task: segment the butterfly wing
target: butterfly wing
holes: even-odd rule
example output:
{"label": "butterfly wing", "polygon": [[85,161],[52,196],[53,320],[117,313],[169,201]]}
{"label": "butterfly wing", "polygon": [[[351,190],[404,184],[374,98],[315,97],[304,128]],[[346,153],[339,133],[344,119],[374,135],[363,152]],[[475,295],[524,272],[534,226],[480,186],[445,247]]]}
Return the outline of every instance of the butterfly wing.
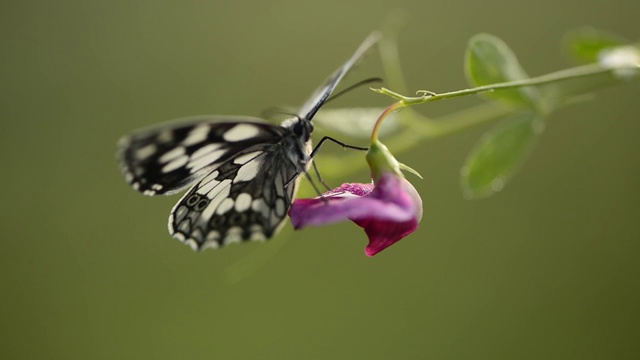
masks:
{"label": "butterfly wing", "polygon": [[[195,250],[206,248],[216,248],[230,243],[249,239],[262,240],[270,238],[278,229],[283,222],[295,194],[297,183],[291,181],[305,169],[301,168],[301,161],[293,161],[296,156],[288,151],[297,146],[297,140],[285,136],[278,145],[269,144],[257,145],[255,151],[228,158],[183,196],[173,209],[169,221],[169,232],[175,237],[189,245]],[[288,130],[293,122],[311,120],[349,70],[378,39],[378,34],[373,34],[366,39],[349,60],[332,74],[301,108],[299,112],[304,120],[291,120],[282,128]],[[301,143],[302,153],[308,154],[311,147]]]}
{"label": "butterfly wing", "polygon": [[255,118],[245,117],[228,117],[223,119],[210,118],[194,118],[139,131],[120,140],[118,155],[123,174],[133,188],[147,195],[173,194],[201,178],[216,167],[245,152],[251,152],[254,148],[279,142],[286,130],[279,126],[267,123]]}
{"label": "butterfly wing", "polygon": [[304,119],[311,120],[328,99],[338,84],[348,72],[364,55],[379,39],[380,35],[378,32],[372,32],[363,42],[348,61],[346,62],[339,68],[327,79],[323,85],[319,87],[303,106],[299,110],[298,114]]}
{"label": "butterfly wing", "polygon": [[199,180],[172,209],[168,225],[170,234],[196,249],[211,247],[215,248],[233,242],[249,239],[267,239],[275,233],[283,222],[295,194],[297,182],[291,180],[306,170],[311,145],[296,137],[293,125],[296,121],[309,121],[327,100],[337,85],[348,71],[377,40],[378,34],[371,34],[348,61],[329,77],[325,82],[300,109],[301,119],[292,119],[281,126],[272,125],[255,118],[228,118],[224,119],[202,118],[141,131],[122,139],[119,145],[119,156],[123,174],[133,188],[147,195],[172,194]]}
{"label": "butterfly wing", "polygon": [[189,245],[195,250],[206,248],[217,248],[227,244],[244,240],[266,240],[272,236],[283,222],[295,192],[295,181],[285,187],[288,181],[294,178],[300,169],[289,161],[284,151],[286,146],[262,144],[253,151],[234,157],[218,167],[187,192],[173,208],[169,221],[169,232],[176,238]]}

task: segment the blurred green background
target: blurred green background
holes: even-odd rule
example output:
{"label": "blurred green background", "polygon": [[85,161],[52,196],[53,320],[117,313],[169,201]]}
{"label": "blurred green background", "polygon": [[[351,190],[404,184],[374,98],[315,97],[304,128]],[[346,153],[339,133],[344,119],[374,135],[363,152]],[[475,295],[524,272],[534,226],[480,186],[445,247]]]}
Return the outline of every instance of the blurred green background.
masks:
{"label": "blurred green background", "polygon": [[[365,235],[351,223],[293,233],[288,224],[280,237],[265,244],[249,244],[196,254],[167,235],[166,218],[177,197],[147,198],[128,188],[114,161],[116,139],[132,130],[174,118],[199,114],[257,114],[271,106],[296,105],[349,56],[371,30],[380,28],[391,12],[403,8],[410,13],[398,43],[410,89],[444,91],[464,88],[463,55],[468,38],[481,31],[501,36],[514,50],[528,73],[535,76],[570,66],[560,47],[561,36],[569,29],[588,24],[638,40],[639,1],[402,1],[102,1],[6,1],[0,4],[1,125],[0,158],[4,170],[0,260],[2,291],[0,350],[4,359],[172,359],[176,358],[377,359],[637,359],[640,353],[640,244],[640,140],[640,87],[637,81],[598,92],[597,99],[555,113],[533,155],[516,178],[500,194],[482,201],[464,201],[459,188],[459,167],[487,125],[433,141],[397,157],[423,174],[426,180],[411,179],[423,197],[425,214],[419,231],[373,258],[364,256]],[[426,105],[419,110],[431,116],[442,115],[481,102],[476,97]],[[385,105],[390,100],[361,89],[333,104],[342,106]],[[348,78],[347,83],[382,74],[376,55]],[[366,170],[332,182],[366,180]],[[340,163],[321,162],[322,167],[340,167]]]}

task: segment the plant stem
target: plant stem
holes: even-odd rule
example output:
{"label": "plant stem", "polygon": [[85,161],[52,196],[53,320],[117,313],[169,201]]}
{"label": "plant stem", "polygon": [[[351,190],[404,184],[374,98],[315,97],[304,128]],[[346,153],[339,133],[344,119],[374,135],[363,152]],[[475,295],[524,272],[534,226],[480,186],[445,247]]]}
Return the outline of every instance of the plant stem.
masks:
{"label": "plant stem", "polygon": [[370,139],[372,143],[378,140],[378,136],[381,126],[382,123],[387,116],[394,111],[405,106],[402,102],[396,102],[391,105],[385,109],[381,115],[380,115],[375,124],[372,132],[371,139]]}
{"label": "plant stem", "polygon": [[484,92],[504,89],[515,88],[545,84],[590,76],[611,72],[614,70],[609,68],[604,68],[598,64],[590,64],[567,69],[532,78],[502,83],[486,85],[468,89],[437,94],[426,98],[424,102],[434,101]]}
{"label": "plant stem", "polygon": [[593,76],[622,70],[618,68],[606,68],[596,63],[567,69],[532,78],[508,82],[480,86],[468,89],[442,93],[434,93],[423,90],[417,92],[423,96],[413,97],[404,96],[385,88],[377,89],[371,89],[376,92],[384,94],[401,101],[407,105],[413,105],[436,101],[451,98],[470,95],[478,93],[503,89],[517,88],[531,86],[546,84],[568,80]]}

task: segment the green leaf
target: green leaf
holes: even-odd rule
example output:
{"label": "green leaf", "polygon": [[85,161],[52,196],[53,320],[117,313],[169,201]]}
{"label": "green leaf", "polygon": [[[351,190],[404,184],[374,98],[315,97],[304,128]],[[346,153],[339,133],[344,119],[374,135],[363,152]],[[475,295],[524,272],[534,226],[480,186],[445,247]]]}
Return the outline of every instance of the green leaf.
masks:
{"label": "green leaf", "polygon": [[630,42],[617,34],[600,30],[590,27],[584,27],[568,31],[563,38],[564,47],[571,57],[582,63],[592,63],[599,61],[599,54],[604,50],[629,44]]}
{"label": "green leaf", "polygon": [[[383,112],[385,108],[345,108],[341,109],[324,109],[316,115],[313,122],[326,131],[331,131],[357,139],[368,139],[371,135],[374,125],[378,118]],[[385,120],[382,124],[379,135],[385,136],[395,131],[398,127],[397,114],[392,112]]]}
{"label": "green leaf", "polygon": [[[468,81],[475,86],[480,86],[525,79],[529,78],[519,63],[514,53],[501,39],[489,34],[477,34],[470,39],[465,56],[465,69]],[[524,88],[497,90],[486,94],[486,96],[520,104],[535,108],[539,107],[541,97],[537,89],[533,87],[522,87]]]}
{"label": "green leaf", "polygon": [[486,197],[502,189],[528,157],[544,127],[543,119],[533,112],[522,112],[511,116],[485,134],[467,158],[461,172],[461,181],[465,197],[470,198],[479,198]]}

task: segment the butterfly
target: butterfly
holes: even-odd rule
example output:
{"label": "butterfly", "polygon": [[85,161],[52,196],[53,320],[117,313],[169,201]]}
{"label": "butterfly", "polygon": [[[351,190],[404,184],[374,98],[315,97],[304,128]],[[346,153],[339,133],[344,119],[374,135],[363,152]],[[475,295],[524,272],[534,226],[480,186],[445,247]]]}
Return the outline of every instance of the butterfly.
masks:
{"label": "butterfly", "polygon": [[343,77],[378,40],[378,33],[372,33],[360,46],[348,61],[335,71],[298,111],[299,116],[287,119],[278,126],[258,118],[246,117],[200,117],[171,122],[151,128],[140,130],[122,138],[118,144],[118,156],[122,172],[127,182],[136,190],[150,196],[174,194],[191,185],[191,187],[172,209],[168,223],[169,234],[196,250],[220,247],[231,243],[249,240],[267,240],[280,230],[295,195],[300,174],[307,172],[312,160],[311,135],[314,127],[311,120],[327,100]]}

